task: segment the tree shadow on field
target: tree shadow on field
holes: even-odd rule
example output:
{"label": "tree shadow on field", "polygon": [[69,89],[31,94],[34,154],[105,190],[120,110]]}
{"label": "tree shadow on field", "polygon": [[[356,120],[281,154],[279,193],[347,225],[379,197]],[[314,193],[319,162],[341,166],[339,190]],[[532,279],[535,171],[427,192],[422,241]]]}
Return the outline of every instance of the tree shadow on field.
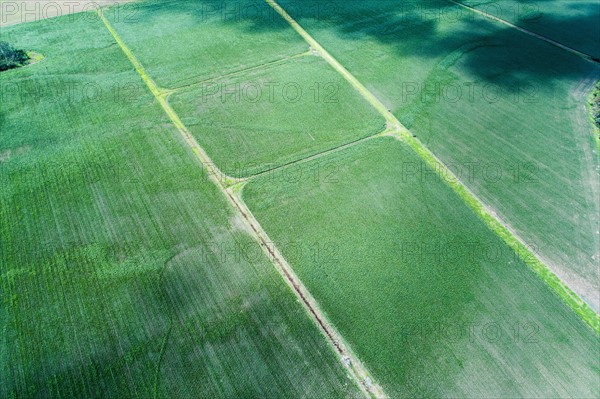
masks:
{"label": "tree shadow on field", "polygon": [[167,14],[176,24],[179,16],[192,16],[197,24],[211,24],[236,25],[243,34],[258,34],[289,29],[288,23],[279,16],[276,11],[263,0],[162,0],[147,0],[137,4],[135,15],[131,22],[134,23],[142,19],[146,22],[158,21],[161,14]]}
{"label": "tree shadow on field", "polygon": [[[551,85],[554,79],[568,78],[576,80],[589,73],[589,66],[576,56],[542,41],[449,2],[440,0],[406,1],[383,0],[373,1],[352,0],[348,1],[336,0],[280,0],[279,4],[301,25],[319,41],[322,36],[334,36],[350,46],[355,41],[357,46],[368,46],[370,41],[388,47],[398,55],[428,59],[435,59],[455,51],[461,51],[461,66],[475,80],[509,86],[533,79],[542,80]],[[163,1],[151,0],[140,4],[140,10],[145,20],[150,21],[162,12],[173,14],[174,24],[178,14],[194,17],[198,23],[227,25],[239,27],[240,35],[256,35],[258,40],[270,40],[267,36],[270,32],[279,32],[292,28],[263,0],[171,0]],[[561,30],[570,31],[584,24],[589,25],[591,16],[597,14],[597,8],[591,3],[574,5],[580,10],[578,16],[542,15],[546,24],[559,26]],[[336,50],[324,40],[320,43],[335,56]],[[536,12],[528,11],[527,18],[537,20]]]}
{"label": "tree shadow on field", "polygon": [[479,2],[462,0],[465,4],[473,6],[483,12],[513,23],[521,27],[559,42],[596,58],[600,58],[600,2],[595,2],[591,0],[587,0],[572,2],[561,2],[557,0],[499,0]]}
{"label": "tree shadow on field", "polygon": [[[311,26],[319,34],[331,31],[340,39],[348,41],[365,39],[392,48],[398,55],[428,59],[436,58],[465,47],[473,50],[463,52],[461,59],[462,65],[475,79],[498,84],[514,84],[516,80],[540,79],[550,81],[559,78],[579,78],[588,73],[589,67],[574,55],[538,39],[446,1],[369,1],[365,2],[345,1],[318,2],[329,6],[322,6],[316,19],[298,14],[297,21],[311,32]],[[543,15],[544,22],[551,26],[555,25],[567,31],[584,24],[590,25],[591,16],[598,12],[593,4],[579,5],[581,14],[576,16]],[[283,7],[294,0],[281,0]],[[600,22],[595,23],[600,29]],[[494,48],[487,52],[486,48]]]}

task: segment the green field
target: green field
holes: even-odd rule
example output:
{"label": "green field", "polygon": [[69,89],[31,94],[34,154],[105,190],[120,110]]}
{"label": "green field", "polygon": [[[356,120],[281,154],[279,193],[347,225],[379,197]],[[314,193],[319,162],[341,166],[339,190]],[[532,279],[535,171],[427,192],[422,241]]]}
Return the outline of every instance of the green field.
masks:
{"label": "green field", "polygon": [[2,29],[1,39],[46,55],[43,62],[0,74],[2,93],[0,164],[0,327],[0,397],[254,397],[354,397],[360,393],[325,340],[217,188],[210,182],[133,69],[100,20],[81,17]]}
{"label": "green field", "polygon": [[283,20],[276,16],[264,1],[246,0],[232,2],[206,1],[168,0],[170,1],[146,1],[136,6],[136,13],[128,20],[123,18],[111,20],[118,32],[153,77],[159,86],[172,89],[205,80],[221,76],[229,72],[243,70],[305,52],[308,47]]}
{"label": "green field", "polygon": [[[598,380],[598,336],[557,298],[497,236],[487,228],[448,186],[422,165],[420,158],[405,145],[391,138],[369,140],[330,156],[291,167],[288,176],[301,176],[294,168],[306,171],[318,169],[318,163],[337,166],[327,179],[283,179],[264,176],[252,181],[244,188],[243,196],[252,211],[321,305],[326,314],[377,378],[389,397],[596,397],[600,392]],[[420,164],[424,173],[415,173]]]}
{"label": "green field", "polygon": [[[33,54],[33,63],[0,74],[0,398],[43,397],[235,398],[574,397],[600,397],[600,284],[598,279],[600,190],[598,147],[587,101],[600,75],[600,66],[576,51],[598,56],[599,4],[589,1],[463,1],[534,33],[524,32],[448,1],[280,1],[296,22],[270,0],[213,1],[209,0],[140,0],[134,3],[1,28],[0,41]],[[573,48],[574,52],[543,40],[538,34]],[[11,25],[24,16],[10,14]]]}
{"label": "green field", "polygon": [[180,94],[176,93],[169,98],[173,106],[199,142],[208,152],[218,167],[229,176],[243,177],[279,166],[384,130],[386,121],[336,72],[320,58],[309,55],[276,66],[204,83]]}
{"label": "green field", "polygon": [[325,62],[309,54],[307,45],[264,1],[244,1],[235,3],[172,1],[167,3],[151,2],[138,8],[135,21],[116,21],[115,28],[158,85],[174,91],[169,100],[184,122],[215,163],[225,174],[235,177],[246,177],[376,133],[384,129],[385,121]]}
{"label": "green field", "polygon": [[[299,23],[388,107],[400,121],[461,178],[463,182],[494,212],[518,234],[565,281],[597,311],[600,307],[597,262],[600,256],[600,246],[597,218],[599,210],[598,155],[585,105],[587,94],[600,74],[599,66],[540,40],[480,16],[461,13],[459,8],[448,2],[422,2],[416,10],[414,6],[402,8],[392,1],[336,3],[315,18],[298,18]],[[594,37],[591,27],[587,33]]]}

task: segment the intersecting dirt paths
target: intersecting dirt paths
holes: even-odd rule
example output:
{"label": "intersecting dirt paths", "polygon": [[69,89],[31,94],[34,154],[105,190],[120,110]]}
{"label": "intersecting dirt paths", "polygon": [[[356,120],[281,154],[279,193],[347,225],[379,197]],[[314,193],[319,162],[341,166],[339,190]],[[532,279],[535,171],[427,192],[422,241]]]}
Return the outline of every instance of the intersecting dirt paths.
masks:
{"label": "intersecting dirt paths", "polygon": [[[476,213],[481,220],[509,246],[532,271],[543,281],[577,314],[596,332],[600,334],[600,316],[559,278],[550,269],[515,232],[507,223],[503,221],[461,181],[451,171],[439,158],[426,147],[387,109],[383,103],[325,49],[296,21],[274,0],[264,0],[272,7],[307,41],[316,52],[320,55],[354,87],[373,107],[377,109],[386,120],[389,128],[389,135],[407,144],[420,156],[422,160],[439,174],[441,165],[444,175],[440,176],[465,203]],[[569,48],[569,51],[580,53],[575,50]]]}
{"label": "intersecting dirt paths", "polygon": [[[366,397],[382,398],[386,397],[377,385],[371,385],[368,391],[364,383],[370,375],[358,360],[346,346],[341,336],[326,319],[315,300],[297,276],[250,211],[243,202],[237,192],[224,186],[223,182],[212,173],[208,173],[210,179],[221,191],[233,206],[241,215],[244,221],[253,233],[256,240],[304,306],[308,313],[315,322],[339,355],[348,372]],[[168,104],[167,97],[171,92],[159,88],[105,17],[100,10],[98,15],[117,43],[133,65],[140,76],[179,132],[187,145],[191,149],[206,171],[215,171],[216,168],[208,155],[191,134],[172,107]],[[224,176],[218,170],[215,175]]]}

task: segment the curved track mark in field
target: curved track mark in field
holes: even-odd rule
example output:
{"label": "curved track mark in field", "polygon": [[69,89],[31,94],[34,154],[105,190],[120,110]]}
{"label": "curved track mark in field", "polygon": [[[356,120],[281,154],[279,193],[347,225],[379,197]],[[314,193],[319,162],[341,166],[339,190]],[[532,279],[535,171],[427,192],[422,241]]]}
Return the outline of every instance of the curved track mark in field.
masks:
{"label": "curved track mark in field", "polygon": [[433,168],[442,180],[446,182],[459,197],[465,202],[490,229],[500,237],[539,278],[543,281],[586,323],[597,333],[600,334],[600,316],[547,267],[534,252],[516,233],[508,224],[503,221],[481,200],[433,153],[394,116],[374,94],[370,91],[326,50],[297,22],[274,0],[264,0],[273,7],[310,45],[317,52],[337,71],[374,107],[384,116],[390,129],[389,135],[409,145],[421,158],[427,165]]}
{"label": "curved track mark in field", "polygon": [[518,30],[526,34],[544,41],[557,47],[572,53],[588,61],[600,64],[600,59],[594,57],[590,55],[577,50],[567,46],[559,42],[521,27],[505,20],[454,0],[447,0],[454,4],[467,9],[485,17],[503,24]]}
{"label": "curved track mark in field", "polygon": [[169,340],[174,323],[172,318],[170,321],[169,327],[162,342],[160,351],[155,370],[153,391],[154,399],[158,399],[159,397],[158,390],[160,378],[160,372],[161,364],[163,359],[167,344]]}
{"label": "curved track mark in field", "polygon": [[[229,189],[212,173],[207,173],[209,177],[241,215],[246,224],[250,227],[258,243],[295,294],[301,301],[307,311],[339,355],[342,362],[351,376],[366,398],[377,397],[385,397],[372,387],[370,392],[367,391],[363,382],[369,375],[360,362],[344,344],[341,336],[326,319],[319,308],[317,303],[298,277],[294,273],[287,262],[269,238],[253,215],[238,195]],[[225,176],[217,170],[207,153],[197,142],[174,110],[167,101],[167,97],[171,92],[159,88],[132,52],[123,41],[100,10],[98,15],[119,46],[133,65],[140,76],[179,132],[186,144],[192,151],[207,172],[213,170],[217,171],[220,176]],[[350,359],[350,364],[346,366],[344,359]]]}

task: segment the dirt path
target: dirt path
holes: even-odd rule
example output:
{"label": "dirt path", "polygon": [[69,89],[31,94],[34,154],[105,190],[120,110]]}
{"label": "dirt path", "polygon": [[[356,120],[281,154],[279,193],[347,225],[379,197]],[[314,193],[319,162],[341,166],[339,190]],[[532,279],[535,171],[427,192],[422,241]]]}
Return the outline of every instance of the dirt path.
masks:
{"label": "dirt path", "polygon": [[439,174],[441,179],[446,182],[459,197],[477,214],[479,218],[507,244],[519,257],[526,264],[576,313],[594,330],[600,334],[600,318],[594,310],[553,273],[507,223],[503,221],[461,181],[452,173],[450,169],[416,138],[367,88],[330,54],[309,34],[274,0],[264,0],[272,7],[307,41],[316,52],[320,55],[337,71],[374,107],[379,111],[386,120],[390,131],[389,135],[409,145],[421,158],[429,166]]}
{"label": "dirt path", "polygon": [[600,63],[600,60],[580,51],[574,49],[549,38],[525,29],[505,20],[472,7],[466,5],[454,0],[447,0],[454,4],[469,10],[492,20],[496,21],[513,28],[518,30],[526,34],[544,41],[557,47],[572,53],[586,60],[591,62]]}
{"label": "dirt path", "polygon": [[[261,247],[296,295],[300,300],[308,313],[340,356],[340,360],[366,398],[381,398],[385,397],[379,388],[374,384],[368,391],[364,383],[370,375],[345,344],[341,336],[325,318],[316,301],[297,276],[250,211],[242,201],[237,191],[226,188],[222,181],[212,173],[208,173],[210,179],[221,191],[232,205],[240,214]],[[188,130],[174,110],[166,100],[170,92],[159,88],[108,21],[100,11],[98,15],[117,43],[133,65],[137,72],[161,106],[181,135],[187,146],[191,149],[206,171],[216,171],[218,176],[225,176],[217,170],[210,158]]]}

